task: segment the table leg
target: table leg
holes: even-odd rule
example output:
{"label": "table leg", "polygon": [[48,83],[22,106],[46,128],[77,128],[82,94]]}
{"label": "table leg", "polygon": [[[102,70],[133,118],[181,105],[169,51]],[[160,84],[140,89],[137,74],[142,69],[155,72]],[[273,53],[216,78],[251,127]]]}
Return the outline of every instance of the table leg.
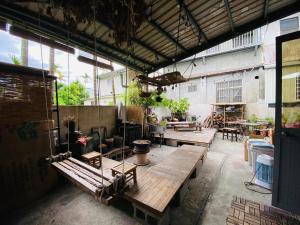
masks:
{"label": "table leg", "polygon": [[133,176],[134,184],[136,184],[137,183],[136,170],[135,168],[133,171]]}

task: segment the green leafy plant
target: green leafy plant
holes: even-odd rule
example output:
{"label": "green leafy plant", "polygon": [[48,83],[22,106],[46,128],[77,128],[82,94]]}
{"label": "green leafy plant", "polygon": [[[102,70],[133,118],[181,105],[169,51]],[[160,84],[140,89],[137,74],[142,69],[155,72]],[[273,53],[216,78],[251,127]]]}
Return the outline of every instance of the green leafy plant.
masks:
{"label": "green leafy plant", "polygon": [[274,119],[271,117],[266,117],[265,119],[269,125],[274,125]]}
{"label": "green leafy plant", "polygon": [[163,98],[162,103],[163,106],[167,108],[173,113],[183,114],[187,112],[189,108],[190,104],[187,98],[180,99],[179,101],[176,101],[172,99]]}
{"label": "green leafy plant", "polygon": [[259,118],[254,114],[252,114],[249,118],[249,122],[253,123],[257,123]]}
{"label": "green leafy plant", "polygon": [[159,125],[165,127],[167,126],[167,120],[164,120],[160,121]]}
{"label": "green leafy plant", "polygon": [[[79,81],[75,81],[71,83],[69,84],[71,85],[63,85],[65,84],[59,82],[58,85],[58,104],[61,105],[83,105],[85,99],[89,96],[83,84],[82,85]],[[56,98],[54,95],[54,100],[56,100]]]}

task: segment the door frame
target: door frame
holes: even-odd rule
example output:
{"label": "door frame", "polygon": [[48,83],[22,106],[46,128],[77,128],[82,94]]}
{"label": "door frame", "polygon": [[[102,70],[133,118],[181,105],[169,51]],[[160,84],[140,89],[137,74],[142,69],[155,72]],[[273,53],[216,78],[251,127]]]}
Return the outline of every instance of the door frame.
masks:
{"label": "door frame", "polygon": [[275,101],[276,99],[275,106],[275,147],[274,156],[273,179],[272,203],[272,205],[280,208],[289,209],[293,211],[290,207],[279,202],[279,190],[280,178],[279,173],[280,175],[281,153],[281,135],[282,129],[281,125],[282,105],[282,43],[291,40],[300,38],[300,30],[292,33],[287,34],[276,37],[276,43],[275,41],[276,49],[276,70]]}

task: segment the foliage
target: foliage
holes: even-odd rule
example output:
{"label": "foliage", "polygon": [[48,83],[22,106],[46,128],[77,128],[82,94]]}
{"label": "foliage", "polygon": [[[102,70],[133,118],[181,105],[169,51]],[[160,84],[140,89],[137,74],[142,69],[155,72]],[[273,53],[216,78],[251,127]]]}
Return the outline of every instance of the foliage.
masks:
{"label": "foliage", "polygon": [[189,108],[190,104],[188,101],[188,99],[186,98],[181,99],[178,101],[171,99],[163,98],[162,101],[162,105],[167,108],[174,114],[174,113],[181,114],[181,115],[187,112]]}
{"label": "foliage", "polygon": [[160,126],[166,127],[167,125],[167,120],[163,120],[161,121],[160,121],[159,125],[160,123]]}
{"label": "foliage", "polygon": [[[146,108],[149,107],[156,107],[160,106],[160,103],[156,101],[157,95],[155,91],[150,91],[150,97],[146,98],[147,97],[140,97],[140,94],[142,90],[137,81],[132,81],[129,85],[127,89],[127,104],[130,105],[142,106]],[[124,97],[125,99],[125,94]]]}
{"label": "foliage", "polygon": [[54,65],[54,72],[57,76],[57,78],[60,82],[61,81],[64,79],[64,75],[63,75],[62,71],[59,70],[59,65],[55,64]]}
{"label": "foliage", "polygon": [[259,119],[255,114],[252,114],[249,119],[249,122],[253,123],[257,123]]}
{"label": "foliage", "polygon": [[271,117],[266,117],[265,119],[269,125],[274,125],[274,119]]}
{"label": "foliage", "polygon": [[13,55],[12,54],[11,59],[12,63],[16,65],[21,65],[21,60],[17,57]]}
{"label": "foliage", "polygon": [[[70,83],[70,85],[63,85],[65,84],[59,82],[58,85],[58,104],[61,105],[83,105],[85,99],[89,97],[88,93],[85,88],[83,84],[82,85],[79,81],[75,81],[75,82]],[[54,95],[54,100],[56,99]]]}
{"label": "foliage", "polygon": [[[149,91],[150,93],[150,97],[146,98],[147,97],[140,97],[140,94],[142,90],[137,81],[132,81],[129,85],[127,89],[127,101],[128,105],[131,105],[142,106],[146,108],[148,107],[152,108],[153,107],[158,107],[160,106],[168,108],[172,113],[174,113],[182,115],[188,111],[190,104],[187,98],[180,99],[179,101],[173,100],[174,99],[169,99],[163,94],[159,96],[157,94],[155,91]],[[161,97],[161,101],[157,101],[157,97]],[[125,99],[125,94],[124,97]]]}

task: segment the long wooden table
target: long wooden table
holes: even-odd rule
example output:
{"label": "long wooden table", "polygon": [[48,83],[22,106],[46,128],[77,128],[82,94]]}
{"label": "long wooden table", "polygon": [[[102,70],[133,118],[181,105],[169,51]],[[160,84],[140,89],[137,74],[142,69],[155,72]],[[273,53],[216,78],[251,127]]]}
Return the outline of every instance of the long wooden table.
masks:
{"label": "long wooden table", "polygon": [[165,137],[166,141],[171,140],[182,143],[198,145],[203,146],[208,146],[211,144],[214,137],[217,131],[216,129],[207,128],[203,128],[201,132],[181,131],[175,131],[171,129],[167,129],[164,133],[164,139]]}
{"label": "long wooden table", "polygon": [[184,145],[172,153],[164,160],[160,163],[150,168],[143,173],[137,173],[137,186],[128,190],[123,194],[124,198],[138,205],[142,208],[158,216],[163,216],[164,212],[175,195],[189,178],[197,166],[202,163],[206,156],[207,148],[199,146],[192,146]]}

